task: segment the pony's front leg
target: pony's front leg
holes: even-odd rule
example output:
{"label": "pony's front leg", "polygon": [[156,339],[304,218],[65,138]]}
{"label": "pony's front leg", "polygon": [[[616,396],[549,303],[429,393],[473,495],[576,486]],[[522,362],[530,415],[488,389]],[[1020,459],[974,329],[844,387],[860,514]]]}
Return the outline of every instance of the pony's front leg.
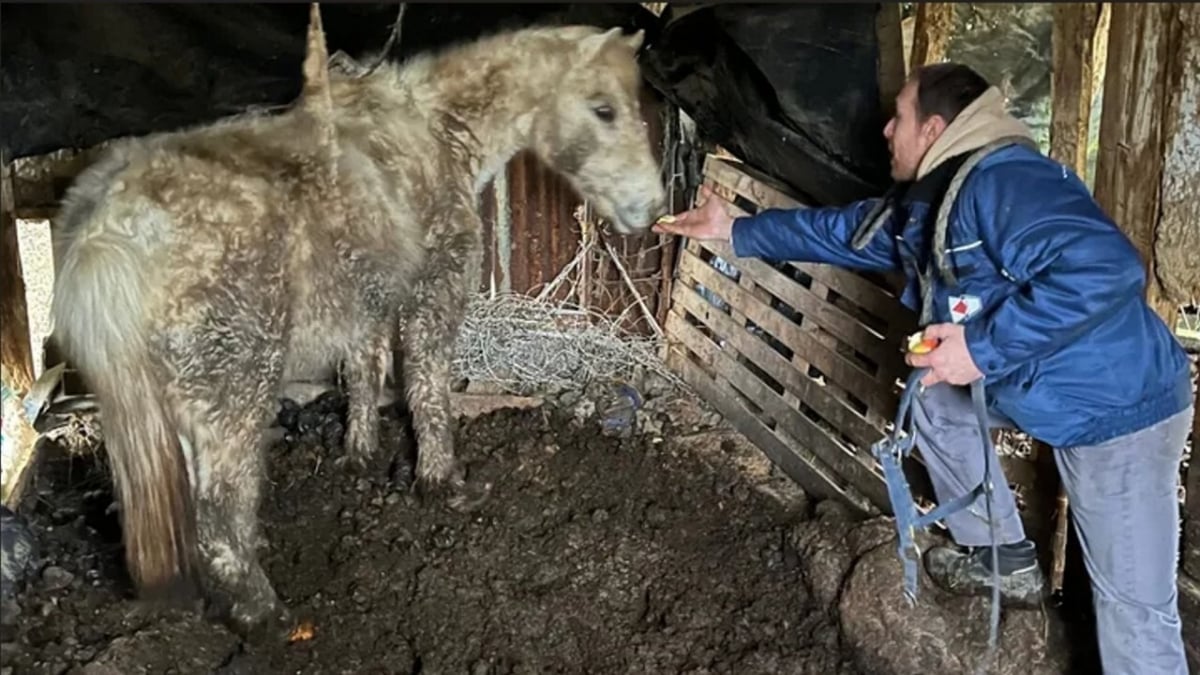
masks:
{"label": "pony's front leg", "polygon": [[379,429],[380,424],[379,401],[383,390],[391,345],[392,330],[388,321],[371,322],[367,335],[350,354],[346,362],[346,381],[348,392],[347,430],[345,444],[346,454],[337,460],[337,464],[375,475],[384,475],[387,467],[381,465],[387,459],[380,450]]}
{"label": "pony's front leg", "polygon": [[427,495],[448,487],[463,487],[464,477],[454,453],[449,399],[451,358],[458,331],[465,314],[469,285],[476,280],[481,254],[478,230],[472,227],[473,236],[460,232],[446,232],[441,247],[431,251],[424,267],[405,326],[403,368],[407,401],[417,442],[416,488]]}

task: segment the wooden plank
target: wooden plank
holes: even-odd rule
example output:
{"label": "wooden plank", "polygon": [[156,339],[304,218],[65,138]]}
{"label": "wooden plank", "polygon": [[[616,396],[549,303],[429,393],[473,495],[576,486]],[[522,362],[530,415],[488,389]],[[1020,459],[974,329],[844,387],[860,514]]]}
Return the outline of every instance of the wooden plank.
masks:
{"label": "wooden plank", "polygon": [[705,158],[704,171],[705,179],[725,187],[753,203],[760,209],[778,208],[782,209],[809,208],[810,205],[802,203],[769,178],[745,164],[710,154]]}
{"label": "wooden plank", "polygon": [[780,469],[805,490],[819,498],[831,498],[841,502],[860,515],[873,515],[875,512],[869,500],[848,490],[837,487],[837,477],[825,474],[807,461],[763,424],[752,412],[728,392],[725,384],[717,382],[682,352],[673,346],[667,363],[692,389],[771,459]]}
{"label": "wooden plank", "polygon": [[792,264],[870,314],[887,322],[894,330],[890,331],[890,335],[897,336],[916,330],[916,314],[900,304],[899,297],[888,289],[882,287],[850,270],[826,264]]}
{"label": "wooden plank", "polygon": [[29,207],[17,206],[15,212],[15,218],[18,220],[48,220],[53,221],[59,209],[55,206],[37,206]]}
{"label": "wooden plank", "polygon": [[873,376],[817,340],[809,333],[804,331],[764,303],[747,293],[735,283],[728,279],[691,252],[685,252],[680,261],[681,268],[687,268],[690,274],[706,288],[711,290],[731,305],[739,308],[747,318],[768,332],[794,352],[800,353],[830,380],[850,391],[869,405],[886,409],[890,404],[890,397],[875,381]]}
{"label": "wooden plank", "polygon": [[915,22],[911,52],[909,59],[909,72],[921,66],[941,62],[945,60],[949,39],[953,31],[954,3],[933,3],[924,2],[915,4]]}
{"label": "wooden plank", "polygon": [[0,154],[0,283],[0,379],[8,393],[3,402],[4,438],[5,453],[13,457],[11,469],[3,478],[1,499],[6,506],[15,510],[21,499],[36,445],[37,435],[23,412],[21,400],[34,382],[33,364],[25,286],[21,266],[11,169],[6,157]]}
{"label": "wooden plank", "polygon": [[896,363],[902,364],[897,346],[886,344],[885,338],[844,311],[813,293],[779,271],[758,259],[736,257],[729,245],[723,242],[709,241],[700,245],[734,265],[746,275],[752,276],[757,284],[799,312],[803,316],[872,360],[874,364],[885,370],[893,370]]}
{"label": "wooden plank", "polygon": [[752,335],[729,316],[719,310],[693,290],[679,286],[674,297],[674,307],[693,316],[763,371],[768,373],[786,389],[859,446],[866,447],[880,438],[886,431],[881,427],[874,425],[814,380],[795,367],[785,358],[762,340]]}
{"label": "wooden plank", "polygon": [[727,382],[751,400],[777,423],[793,439],[802,446],[795,451],[804,456],[807,462],[827,475],[839,477],[839,486],[844,481],[868,498],[882,511],[888,508],[889,503],[885,482],[870,457],[866,459],[846,449],[832,435],[785,402],[784,398],[756,377],[725,350],[721,349],[688,323],[678,312],[672,312],[667,320],[681,344],[709,365],[714,375]]}
{"label": "wooden plank", "polygon": [[57,208],[67,188],[79,173],[95,161],[99,154],[108,147],[109,142],[84,150],[63,149],[43,155],[21,158],[12,162],[10,168],[12,175],[14,202],[22,207]]}
{"label": "wooden plank", "polygon": [[1165,300],[1157,276],[1154,254],[1158,223],[1164,159],[1163,144],[1163,122],[1168,96],[1167,88],[1173,56],[1170,50],[1177,6],[1157,3],[1113,3],[1112,11],[1095,183],[1095,197],[1103,209],[1129,237],[1141,255],[1147,270],[1147,300],[1168,325],[1175,325],[1176,307]]}

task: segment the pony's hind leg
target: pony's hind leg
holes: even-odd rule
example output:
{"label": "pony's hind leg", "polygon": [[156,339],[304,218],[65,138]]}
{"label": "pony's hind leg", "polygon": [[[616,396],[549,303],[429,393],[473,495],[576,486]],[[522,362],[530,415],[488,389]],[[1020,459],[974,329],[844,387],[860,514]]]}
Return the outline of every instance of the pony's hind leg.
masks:
{"label": "pony's hind leg", "polygon": [[257,550],[262,541],[257,515],[262,486],[265,481],[263,430],[271,409],[266,405],[256,405],[251,410],[213,406],[191,417],[187,427],[195,456],[197,525],[200,554],[204,566],[212,614],[221,618],[243,637],[257,638],[286,629],[289,618],[258,559]]}
{"label": "pony's hind leg", "polygon": [[266,430],[275,411],[275,397],[282,375],[283,361],[280,336],[271,330],[282,322],[271,312],[234,311],[215,303],[206,314],[217,324],[236,327],[232,337],[211,332],[208,326],[191,328],[189,340],[172,341],[168,359],[176,365],[176,377],[169,390],[179,427],[191,449],[195,487],[198,545],[211,612],[244,638],[259,639],[284,629],[276,624],[289,619],[257,557],[257,550],[263,539],[256,515],[265,478]]}

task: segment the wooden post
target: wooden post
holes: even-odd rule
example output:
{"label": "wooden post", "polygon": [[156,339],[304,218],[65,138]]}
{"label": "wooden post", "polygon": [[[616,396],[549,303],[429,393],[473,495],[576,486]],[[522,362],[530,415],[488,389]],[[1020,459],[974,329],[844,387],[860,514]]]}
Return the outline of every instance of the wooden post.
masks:
{"label": "wooden post", "polygon": [[[1095,60],[1099,54],[1096,47],[1101,21],[1102,5],[1098,3],[1063,3],[1053,7],[1052,55],[1052,96],[1050,142],[1050,156],[1073,169],[1081,178],[1087,174],[1087,144],[1093,94]],[[1048,549],[1042,545],[1043,559],[1049,556],[1051,592],[1058,593],[1063,586],[1068,528],[1068,501],[1050,447],[1043,442],[1034,440],[1034,458],[1037,468],[1030,507],[1037,525],[1047,522],[1049,514],[1054,513],[1054,525]]]}
{"label": "wooden post", "polygon": [[1097,55],[1096,46],[1103,3],[1062,3],[1053,6],[1052,57],[1052,99],[1050,141],[1050,156],[1073,169],[1082,177],[1086,174],[1087,144],[1093,92],[1095,62]]}
{"label": "wooden post", "polygon": [[20,401],[29,390],[34,380],[25,286],[21,267],[12,178],[7,157],[0,154],[0,282],[0,376],[5,392],[2,408],[4,454],[11,453],[14,459],[9,471],[3,476],[0,499],[7,506],[15,510],[19,503],[37,436],[24,413]]}
{"label": "wooden post", "polygon": [[1163,123],[1168,104],[1170,72],[1177,55],[1172,53],[1173,34],[1179,5],[1152,3],[1139,4],[1113,3],[1112,11],[1094,196],[1105,211],[1130,238],[1140,253],[1147,270],[1147,301],[1171,327],[1175,324],[1176,307],[1164,298],[1157,276],[1154,256],[1160,209],[1164,162]]}
{"label": "wooden post", "polygon": [[[1195,201],[1200,192],[1196,170],[1197,94],[1200,71],[1200,46],[1196,45],[1200,15],[1192,4],[1113,4],[1095,189],[1098,202],[1132,240],[1142,256],[1147,272],[1147,299],[1158,314],[1174,328],[1178,309],[1161,282],[1160,272],[1174,279],[1174,293],[1187,292],[1189,274],[1193,293],[1196,283],[1194,250],[1179,249],[1182,240],[1196,241]],[[1195,646],[1200,628],[1200,585],[1192,578],[1200,569],[1198,557],[1200,481],[1195,444],[1187,482],[1189,488],[1181,546],[1180,607],[1184,638],[1194,667],[1200,664],[1200,650]],[[1200,433],[1193,429],[1194,444]]]}
{"label": "wooden post", "polygon": [[901,5],[897,4],[881,3],[876,22],[876,30],[879,49],[878,80],[881,108],[884,117],[888,118],[894,113],[895,98],[903,87],[906,77],[906,60],[901,22]]}
{"label": "wooden post", "polygon": [[[1165,156],[1161,211],[1156,251],[1159,261],[1167,260],[1191,270],[1190,276],[1183,269],[1163,271],[1163,285],[1168,294],[1177,298],[1200,297],[1200,275],[1196,274],[1195,253],[1200,241],[1200,146],[1196,142],[1200,127],[1200,113],[1197,102],[1200,95],[1200,8],[1193,4],[1177,5],[1178,19],[1175,23],[1180,32],[1175,37],[1172,50],[1174,69],[1167,86],[1170,93],[1165,128]],[[1180,546],[1183,572],[1200,581],[1200,412],[1194,419],[1191,456],[1186,479],[1186,503],[1184,511],[1184,536]],[[1191,616],[1191,622],[1185,619],[1185,633],[1200,631],[1200,619]],[[1200,391],[1194,406],[1200,410]]]}
{"label": "wooden post", "polygon": [[[1186,479],[1186,504],[1184,510],[1184,532],[1180,547],[1181,573],[1179,577],[1179,606],[1184,642],[1187,648],[1190,672],[1200,672],[1200,414],[1196,414],[1193,421],[1191,458]],[[1200,410],[1200,392],[1197,393],[1196,408]]]}
{"label": "wooden post", "polygon": [[[1159,222],[1154,235],[1155,272],[1164,293],[1173,304],[1181,304],[1200,299],[1200,266],[1197,262],[1200,249],[1200,103],[1200,9],[1194,4],[1176,4],[1171,37],[1168,80],[1166,84],[1167,102],[1163,127],[1164,158]],[[1176,319],[1175,308],[1172,308],[1172,327]]]}
{"label": "wooden post", "polygon": [[954,3],[923,3],[916,3],[913,42],[909,62],[909,71],[923,65],[945,61],[949,38],[953,31],[953,23],[955,7]]}
{"label": "wooden post", "polygon": [[[1184,511],[1184,534],[1181,546],[1181,562],[1184,572],[1200,581],[1200,413],[1194,415],[1192,435],[1192,448],[1185,486],[1186,494],[1186,503]],[[1200,411],[1200,392],[1198,392],[1195,407]]]}
{"label": "wooden post", "polygon": [[[1170,96],[1165,127],[1166,145],[1161,212],[1156,251],[1160,263],[1165,261],[1188,266],[1190,275],[1184,270],[1164,270],[1163,283],[1168,294],[1176,298],[1189,297],[1200,298],[1200,275],[1197,271],[1196,252],[1200,245],[1200,146],[1197,142],[1200,131],[1200,112],[1197,108],[1200,95],[1200,10],[1193,3],[1178,7],[1180,33],[1172,51],[1176,68],[1168,84]],[[1194,421],[1191,457],[1187,472],[1184,534],[1181,550],[1182,568],[1195,579],[1200,581],[1200,412]],[[1200,392],[1195,407],[1200,410]]]}

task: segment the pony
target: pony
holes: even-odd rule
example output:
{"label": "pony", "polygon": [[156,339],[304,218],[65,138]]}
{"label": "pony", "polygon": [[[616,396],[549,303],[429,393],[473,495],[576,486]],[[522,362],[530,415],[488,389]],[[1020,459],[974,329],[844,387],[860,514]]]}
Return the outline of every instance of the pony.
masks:
{"label": "pony", "polygon": [[372,467],[380,454],[378,402],[395,345],[417,445],[415,486],[423,495],[452,496],[466,481],[454,451],[449,403],[452,348],[483,259],[479,192],[516,152],[531,151],[575,188],[622,235],[644,231],[667,207],[663,180],[640,112],[638,54],[644,34],[584,26],[534,27],[496,34],[353,74],[330,68],[315,5],[302,93],[284,113],[247,113],[197,127],[117,140],[71,184],[58,216],[57,273],[52,302],[53,338],[96,397],[121,517],[127,569],[141,598],[203,597],[232,630],[248,638],[291,621],[256,555],[267,544],[257,520],[267,436],[282,383],[340,366],[348,399],[345,451],[337,462],[348,470]]}

